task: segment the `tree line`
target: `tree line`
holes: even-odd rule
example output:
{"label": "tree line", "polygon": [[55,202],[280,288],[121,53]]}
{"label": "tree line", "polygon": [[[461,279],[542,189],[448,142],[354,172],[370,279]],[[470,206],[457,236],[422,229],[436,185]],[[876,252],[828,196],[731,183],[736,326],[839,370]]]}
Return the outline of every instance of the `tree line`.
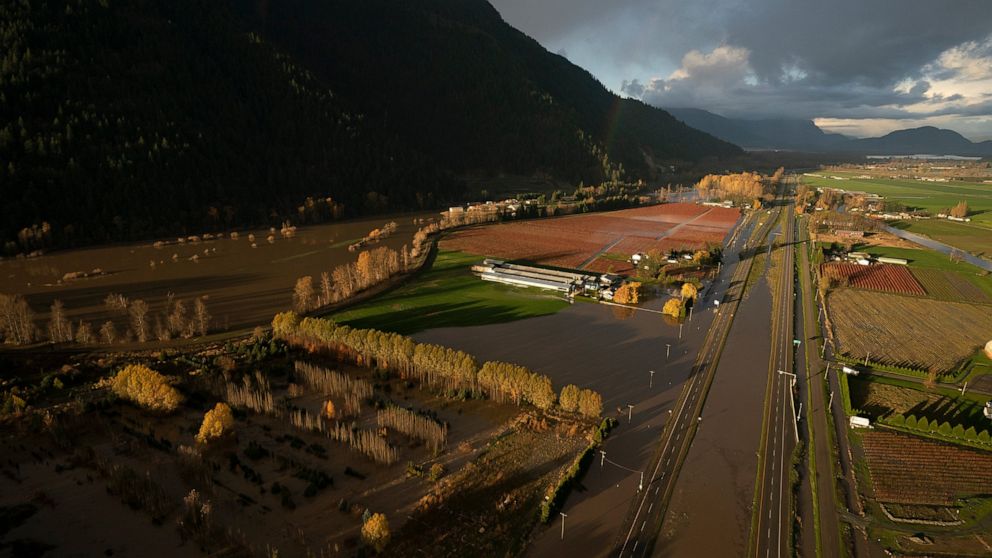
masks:
{"label": "tree line", "polygon": [[[311,351],[328,351],[353,361],[360,365],[391,370],[406,379],[414,379],[450,397],[487,397],[493,400],[521,405],[527,403],[546,411],[559,402],[550,378],[518,365],[498,361],[486,362],[480,367],[473,356],[461,351],[432,344],[419,343],[399,334],[371,329],[350,328],[325,319],[306,317],[302,319],[292,311],[275,315],[272,324],[274,336]],[[593,405],[586,404],[584,414],[590,417]],[[569,398],[567,410],[578,409]],[[589,391],[585,399],[598,398],[598,393],[594,398]]]}
{"label": "tree line", "polygon": [[[144,343],[154,338],[160,341],[167,341],[177,337],[188,338],[207,335],[211,331],[212,319],[205,297],[196,297],[191,304],[169,293],[162,311],[153,314],[149,305],[142,299],[131,300],[118,293],[110,293],[104,300],[104,306],[107,312],[118,319],[105,320],[96,330],[90,322],[80,319],[76,323],[68,318],[65,307],[61,300],[55,299],[50,307],[49,320],[44,331],[37,327],[35,314],[23,296],[0,294],[0,338],[3,342],[20,345],[46,340],[52,343],[107,344],[134,342]],[[120,329],[118,323],[124,321],[124,329]]]}

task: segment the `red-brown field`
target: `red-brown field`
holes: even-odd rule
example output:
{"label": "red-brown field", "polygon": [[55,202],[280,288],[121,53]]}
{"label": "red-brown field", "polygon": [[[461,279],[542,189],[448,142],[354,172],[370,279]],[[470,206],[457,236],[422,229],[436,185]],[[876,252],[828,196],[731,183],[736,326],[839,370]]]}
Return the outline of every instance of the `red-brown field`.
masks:
{"label": "red-brown field", "polygon": [[902,294],[909,294],[923,296],[927,293],[909,270],[904,267],[893,265],[875,265],[865,266],[847,263],[828,263],[822,265],[822,271],[826,277],[842,280],[846,280],[850,287]]}
{"label": "red-brown field", "polygon": [[910,504],[952,505],[957,498],[992,494],[988,479],[992,476],[992,454],[927,440],[918,437],[882,431],[869,431],[864,434],[864,448],[872,478],[876,498],[880,501]]}
{"label": "red-brown field", "polygon": [[677,249],[694,250],[721,243],[739,217],[739,210],[678,203],[659,205],[600,214],[587,214],[479,227],[458,231],[442,241],[442,248],[508,259],[523,259],[556,266],[604,271],[612,266],[613,272],[630,272],[630,266],[615,260],[598,257],[602,252],[626,256],[636,252]]}

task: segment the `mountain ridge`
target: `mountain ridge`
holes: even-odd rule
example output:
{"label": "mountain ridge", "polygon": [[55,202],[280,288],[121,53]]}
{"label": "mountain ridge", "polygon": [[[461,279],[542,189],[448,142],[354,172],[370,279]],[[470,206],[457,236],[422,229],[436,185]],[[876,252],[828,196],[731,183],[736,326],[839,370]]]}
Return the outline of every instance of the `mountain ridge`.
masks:
{"label": "mountain ridge", "polygon": [[972,142],[957,132],[932,126],[924,126],[894,131],[879,137],[865,138],[855,138],[823,131],[812,120],[783,118],[751,119],[725,117],[702,109],[688,108],[668,108],[669,112],[687,124],[749,149],[774,149],[842,153],[860,153],[872,155],[912,155],[917,154],[979,156],[992,156],[992,141]]}

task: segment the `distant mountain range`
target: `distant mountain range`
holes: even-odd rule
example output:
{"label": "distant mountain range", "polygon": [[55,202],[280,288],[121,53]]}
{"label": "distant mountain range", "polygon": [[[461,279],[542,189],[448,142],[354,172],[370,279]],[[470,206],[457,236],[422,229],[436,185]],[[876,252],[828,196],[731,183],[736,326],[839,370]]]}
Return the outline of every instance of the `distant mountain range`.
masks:
{"label": "distant mountain range", "polygon": [[992,141],[972,142],[955,131],[928,126],[895,131],[880,137],[859,139],[823,131],[810,120],[781,118],[777,119],[746,119],[725,117],[705,110],[692,108],[668,108],[671,114],[688,125],[748,149],[775,149],[801,151],[858,153],[880,155],[902,155],[921,154],[975,156],[992,156]]}

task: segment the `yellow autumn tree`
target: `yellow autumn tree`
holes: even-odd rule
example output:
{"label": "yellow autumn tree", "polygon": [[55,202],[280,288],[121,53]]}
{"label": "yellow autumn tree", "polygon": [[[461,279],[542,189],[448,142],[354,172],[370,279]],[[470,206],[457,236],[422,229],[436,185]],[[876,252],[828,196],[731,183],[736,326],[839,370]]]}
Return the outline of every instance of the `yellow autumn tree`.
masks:
{"label": "yellow autumn tree", "polygon": [[590,418],[598,418],[602,412],[602,398],[598,392],[587,389],[579,391],[578,402],[578,411],[583,415]]}
{"label": "yellow autumn tree", "polygon": [[684,310],[683,303],[680,299],[673,297],[666,302],[663,308],[663,313],[674,317],[678,318],[682,316]]}
{"label": "yellow autumn tree", "polygon": [[211,440],[219,438],[232,430],[234,423],[234,418],[230,408],[226,403],[218,402],[214,408],[206,412],[196,439],[200,443],[206,443]]}
{"label": "yellow autumn tree", "polygon": [[691,283],[686,282],[682,284],[681,291],[681,296],[683,300],[687,300],[692,299],[694,302],[698,294],[698,289]]}
{"label": "yellow autumn tree", "polygon": [[573,412],[578,409],[580,391],[578,387],[570,383],[562,388],[559,398],[559,403],[563,410]]}
{"label": "yellow autumn tree", "polygon": [[374,548],[377,552],[381,552],[388,543],[391,537],[388,521],[385,515],[381,513],[374,513],[362,524],[361,534],[363,541]]}
{"label": "yellow autumn tree", "polygon": [[336,418],[336,409],[332,400],[328,399],[325,403],[323,407],[323,415],[328,419],[332,419]]}
{"label": "yellow autumn tree", "polygon": [[618,288],[614,295],[613,300],[618,303],[623,304],[637,304],[639,300],[639,289],[642,283],[636,282],[626,282]]}
{"label": "yellow autumn tree", "polygon": [[133,364],[127,366],[118,372],[110,383],[112,391],[119,396],[151,410],[169,412],[177,409],[182,399],[180,394],[174,387],[170,385],[166,377],[144,365]]}

